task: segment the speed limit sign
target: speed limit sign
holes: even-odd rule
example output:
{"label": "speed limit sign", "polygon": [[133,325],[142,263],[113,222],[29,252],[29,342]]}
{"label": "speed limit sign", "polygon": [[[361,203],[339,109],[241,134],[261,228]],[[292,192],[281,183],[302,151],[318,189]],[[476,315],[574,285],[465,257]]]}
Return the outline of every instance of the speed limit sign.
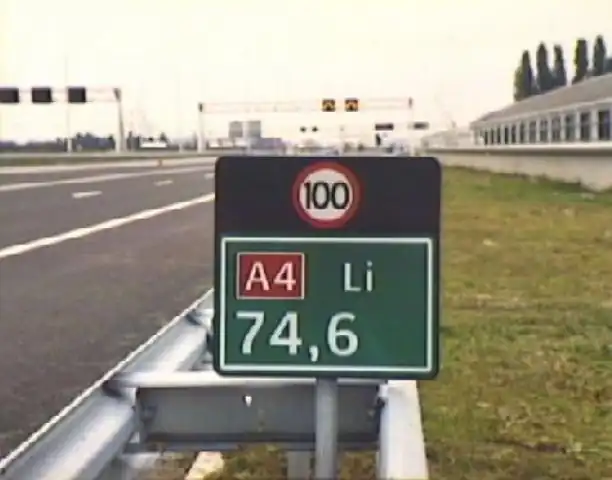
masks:
{"label": "speed limit sign", "polygon": [[293,203],[297,213],[305,221],[317,228],[338,228],[346,224],[354,215],[359,207],[360,197],[360,186],[356,177],[347,167],[331,162],[321,162],[304,168],[298,175],[293,186]]}

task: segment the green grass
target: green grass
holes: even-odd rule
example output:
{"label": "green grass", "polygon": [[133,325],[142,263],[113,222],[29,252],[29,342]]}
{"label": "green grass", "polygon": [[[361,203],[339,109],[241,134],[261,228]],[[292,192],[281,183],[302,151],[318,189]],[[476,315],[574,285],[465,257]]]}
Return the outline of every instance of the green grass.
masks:
{"label": "green grass", "polygon": [[[443,250],[443,329],[442,370],[437,380],[420,383],[425,433],[431,476],[435,480],[515,480],[519,479],[592,480],[612,479],[612,193],[590,194],[576,186],[446,168],[444,181]],[[224,471],[210,476],[216,480],[281,477],[284,457],[272,448],[259,447],[226,454]],[[343,460],[343,479],[374,478],[372,454],[351,454]]]}

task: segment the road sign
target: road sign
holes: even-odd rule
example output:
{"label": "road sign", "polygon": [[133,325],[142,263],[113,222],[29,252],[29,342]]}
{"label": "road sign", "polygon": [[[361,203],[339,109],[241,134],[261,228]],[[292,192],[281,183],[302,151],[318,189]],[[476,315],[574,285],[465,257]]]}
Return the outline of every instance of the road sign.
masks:
{"label": "road sign", "polygon": [[429,129],[429,122],[421,121],[416,121],[412,123],[412,129],[417,130],[425,130]]}
{"label": "road sign", "polygon": [[375,131],[393,131],[394,129],[394,124],[392,123],[376,123],[375,126]]}
{"label": "road sign", "polygon": [[321,107],[323,112],[335,112],[336,108],[335,101],[335,99],[331,99],[327,98],[329,99],[324,99],[323,98]]}
{"label": "road sign", "polygon": [[379,162],[369,157],[344,157],[314,158],[296,157],[223,157],[216,163],[215,240],[215,278],[214,367],[220,375],[338,377],[433,378],[438,372],[438,290],[441,170],[436,160],[431,158],[386,157]]}
{"label": "road sign", "polygon": [[359,100],[356,98],[346,98],[345,101],[345,111],[348,112],[358,112],[359,110]]}
{"label": "road sign", "polygon": [[297,213],[303,220],[320,229],[341,227],[354,215],[358,208],[360,197],[360,188],[358,180],[349,169],[337,163],[331,162],[322,162],[310,165],[304,168],[295,178],[292,191],[292,201]]}

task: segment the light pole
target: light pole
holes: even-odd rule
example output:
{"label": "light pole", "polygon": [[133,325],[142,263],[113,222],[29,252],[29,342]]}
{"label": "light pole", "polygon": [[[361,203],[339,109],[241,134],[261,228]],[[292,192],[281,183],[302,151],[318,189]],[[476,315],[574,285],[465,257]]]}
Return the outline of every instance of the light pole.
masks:
{"label": "light pole", "polygon": [[[67,144],[67,153],[72,153],[71,123],[70,111],[70,103],[66,97],[65,106],[65,132]],[[63,68],[64,86],[66,90],[66,95],[68,95],[69,78],[69,61],[68,50],[69,49],[65,48],[63,59]]]}

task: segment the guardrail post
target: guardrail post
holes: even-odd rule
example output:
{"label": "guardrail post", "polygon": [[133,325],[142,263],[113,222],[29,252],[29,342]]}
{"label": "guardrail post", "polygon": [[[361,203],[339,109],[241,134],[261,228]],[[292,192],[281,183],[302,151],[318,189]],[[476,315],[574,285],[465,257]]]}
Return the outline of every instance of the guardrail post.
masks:
{"label": "guardrail post", "polygon": [[336,379],[322,378],[316,379],[315,397],[316,412],[315,423],[315,479],[320,480],[335,478],[337,474],[338,440],[338,383]]}

